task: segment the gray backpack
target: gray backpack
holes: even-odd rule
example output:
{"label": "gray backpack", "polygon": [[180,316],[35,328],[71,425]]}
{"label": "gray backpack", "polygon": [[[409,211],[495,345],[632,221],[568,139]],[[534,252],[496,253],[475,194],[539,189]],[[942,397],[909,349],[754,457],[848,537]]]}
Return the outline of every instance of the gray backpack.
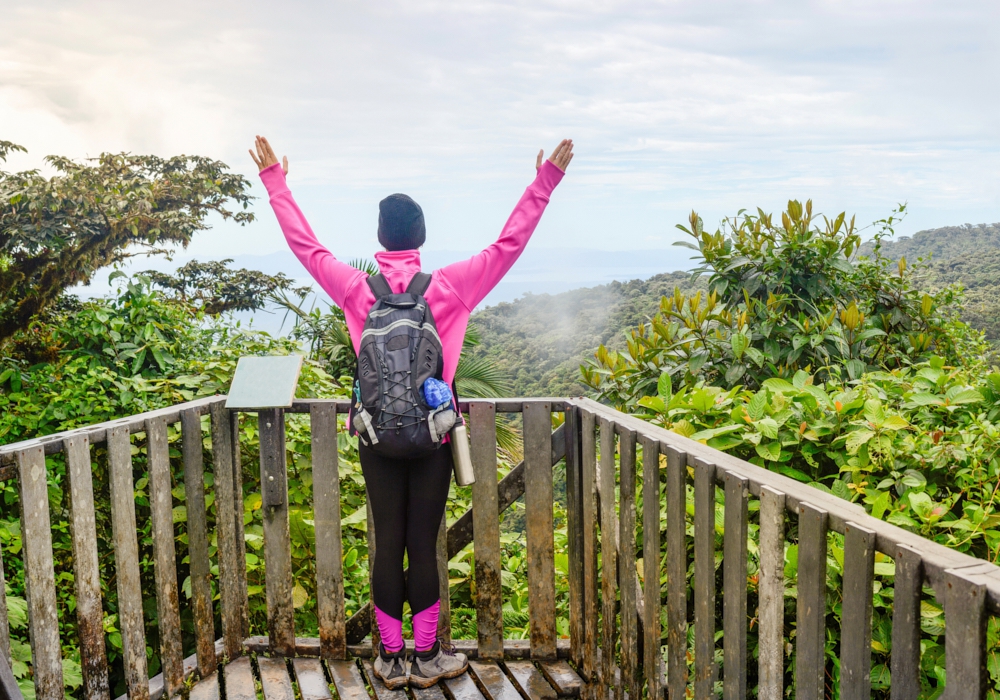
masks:
{"label": "gray backpack", "polygon": [[350,426],[363,444],[380,454],[395,458],[412,458],[428,454],[439,447],[443,438],[456,422],[457,416],[454,404],[445,404],[435,410],[426,403],[422,388],[428,378],[441,379],[443,370],[442,347],[431,310],[423,296],[431,280],[431,275],[420,272],[413,277],[404,294],[394,294],[382,273],[369,277],[367,281],[376,299],[366,319],[360,343],[353,393]]}

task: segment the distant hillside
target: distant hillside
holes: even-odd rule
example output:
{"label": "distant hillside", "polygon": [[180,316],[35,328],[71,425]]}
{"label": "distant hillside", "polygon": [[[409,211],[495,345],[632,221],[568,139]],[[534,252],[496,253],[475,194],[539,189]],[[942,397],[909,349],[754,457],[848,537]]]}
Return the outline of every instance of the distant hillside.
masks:
{"label": "distant hillside", "polygon": [[515,301],[486,308],[472,316],[483,340],[475,353],[494,356],[513,378],[515,395],[536,396],[563,396],[584,394],[584,388],[579,382],[579,365],[590,357],[601,343],[621,346],[626,330],[650,319],[657,311],[660,299],[665,294],[672,294],[676,285],[686,291],[694,289],[688,273],[676,272],[656,275],[647,280],[635,280],[624,283],[618,282],[556,294],[528,294]]}
{"label": "distant hillside", "polygon": [[[488,307],[472,316],[484,339],[476,354],[494,356],[513,378],[515,394],[527,396],[559,396],[583,394],[586,390],[579,382],[579,365],[590,358],[601,343],[621,349],[628,330],[650,319],[657,311],[661,297],[679,287],[685,292],[704,287],[705,277],[693,284],[688,272],[673,272],[624,283],[618,282],[556,294],[528,294],[513,302]],[[932,289],[960,281],[966,288],[966,302],[962,310],[964,320],[983,330],[994,343],[1000,341],[1000,224],[943,227],[882,243],[882,254],[894,260],[904,256],[913,264],[922,258],[927,265],[922,282]],[[861,254],[872,252],[870,244],[862,248]]]}

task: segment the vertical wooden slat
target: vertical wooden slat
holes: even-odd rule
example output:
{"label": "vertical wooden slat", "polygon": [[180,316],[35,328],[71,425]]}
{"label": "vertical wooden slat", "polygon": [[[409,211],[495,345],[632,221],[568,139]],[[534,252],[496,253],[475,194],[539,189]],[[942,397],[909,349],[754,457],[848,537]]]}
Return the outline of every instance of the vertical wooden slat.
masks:
{"label": "vertical wooden slat", "polygon": [[556,647],[553,517],[553,485],[551,451],[551,405],[547,402],[531,402],[525,404],[523,411],[524,433],[525,500],[530,622],[529,633],[532,659],[544,660],[556,659]]}
{"label": "vertical wooden slat", "polygon": [[[366,509],[367,525],[366,534],[368,550],[369,578],[369,591],[374,590],[373,581],[377,544],[373,513],[371,506],[371,500],[366,491]],[[372,641],[373,659],[379,652],[379,645],[381,640],[377,622],[377,616],[374,612],[373,596],[369,604],[370,612],[369,618],[370,636]]]}
{"label": "vertical wooden slat", "polygon": [[471,453],[476,481],[472,486],[474,547],[478,649],[480,659],[498,660],[503,658],[503,635],[500,537],[498,503],[495,405],[491,403],[472,403],[470,407]]}
{"label": "vertical wooden slat", "polygon": [[598,608],[599,593],[598,589],[597,548],[598,544],[597,535],[598,522],[597,501],[597,477],[595,427],[595,419],[592,413],[581,410],[580,421],[581,436],[582,508],[583,536],[584,614],[584,643],[582,672],[587,682],[595,682],[597,678]]}
{"label": "vertical wooden slat", "polygon": [[687,682],[687,602],[686,598],[688,559],[686,537],[686,481],[687,455],[672,446],[665,446],[664,450],[667,458],[666,488],[666,551],[667,585],[668,697],[672,700],[680,700],[685,697]]}
{"label": "vertical wooden slat", "polygon": [[200,417],[195,410],[187,409],[181,412],[182,444],[191,586],[191,605],[195,628],[196,646],[199,674],[204,678],[217,670],[214,643],[215,638],[212,599],[210,562],[208,552],[207,520],[204,481],[203,442]]}
{"label": "vertical wooden slat", "polygon": [[249,636],[249,607],[245,560],[246,556],[246,549],[244,525],[244,499],[242,465],[240,449],[240,413],[234,410],[230,412],[231,428],[231,445],[233,460],[233,475],[234,491],[237,508],[234,515],[237,546],[239,560],[242,564],[238,570],[239,585],[241,608],[240,612],[242,633],[243,637]]}
{"label": "vertical wooden slat", "polygon": [[917,700],[921,692],[920,679],[920,602],[922,590],[923,572],[922,558],[919,552],[908,547],[899,545],[894,558],[895,566],[892,629],[892,649],[890,675],[892,681],[891,700]]}
{"label": "vertical wooden slat", "polygon": [[[73,552],[75,591],[84,697],[90,699],[107,698],[110,694],[103,625],[103,616],[93,488],[93,476],[89,440],[86,436],[68,437],[64,443],[66,453],[71,505],[70,523]],[[6,629],[6,609],[0,613],[2,625]],[[3,581],[0,575],[0,590],[3,590]],[[176,592],[176,574],[174,582]]]}
{"label": "vertical wooden slat", "polygon": [[622,689],[632,698],[638,698],[640,664],[638,658],[638,645],[636,607],[637,583],[635,538],[636,509],[635,500],[636,478],[636,432],[626,429],[621,432],[619,442],[620,464],[619,468],[620,488],[619,533],[619,581],[621,601],[621,665]]}
{"label": "vertical wooden slat", "polygon": [[945,574],[944,612],[946,629],[953,632],[945,634],[945,657],[947,677],[944,696],[945,700],[960,700],[985,699],[987,691],[987,639],[986,586],[963,575],[960,571],[948,570]]}
{"label": "vertical wooden slat", "polygon": [[723,695],[726,700],[744,700],[747,693],[747,547],[748,525],[748,480],[728,471],[725,475],[724,548],[723,596],[724,610],[723,628],[724,662]]}
{"label": "vertical wooden slat", "polygon": [[345,659],[347,651],[344,588],[342,568],[341,515],[336,406],[331,404],[313,404],[310,409],[316,554],[317,613],[319,626],[321,657],[331,659]]}
{"label": "vertical wooden slat", "polygon": [[615,491],[615,455],[616,451],[614,427],[606,418],[600,417],[600,471],[598,476],[601,535],[601,577],[602,599],[601,613],[602,629],[601,672],[600,682],[603,687],[610,688],[614,687],[615,652],[617,632],[616,613],[616,595],[618,587],[617,574],[617,553]]}
{"label": "vertical wooden slat", "polygon": [[447,510],[442,515],[439,527],[436,544],[439,585],[439,597],[440,603],[438,621],[438,638],[447,643],[451,642],[450,586],[449,577],[449,560],[447,542]]}
{"label": "vertical wooden slat", "polygon": [[714,654],[715,614],[715,566],[714,562],[715,528],[715,466],[694,458],[693,462],[695,487],[694,500],[694,613],[695,635],[695,661],[694,696],[696,700],[702,700],[715,697],[713,689],[715,674]]}
{"label": "vertical wooden slat", "polygon": [[242,654],[242,606],[239,570],[245,568],[245,558],[240,560],[237,542],[236,513],[242,513],[242,497],[238,501],[234,488],[233,459],[229,412],[221,401],[210,406],[212,450],[215,496],[217,544],[222,631],[226,656],[231,660]]}
{"label": "vertical wooden slat", "polygon": [[827,553],[827,512],[807,503],[801,503],[799,507],[799,529],[796,642],[796,684],[798,700],[824,700],[825,663],[824,649],[825,643],[826,583]]}
{"label": "vertical wooden slat", "polygon": [[845,527],[845,534],[841,644],[841,700],[867,700],[871,694],[871,650],[874,564],[876,534],[849,521]]}
{"label": "vertical wooden slat", "polygon": [[[45,456],[41,446],[17,452],[20,497],[25,585],[28,607],[29,633],[32,656],[36,697],[40,700],[63,698],[63,683],[56,601],[53,555]],[[137,561],[136,557],[136,594],[138,583]],[[132,534],[134,543],[135,531],[133,525]],[[139,621],[141,633],[141,607]]]}
{"label": "vertical wooden slat", "polygon": [[263,522],[266,567],[265,576],[269,642],[271,653],[283,656],[294,656],[294,628],[288,500],[284,414],[283,409],[267,409],[258,411]]}
{"label": "vertical wooden slat", "polygon": [[581,510],[582,506],[581,479],[579,409],[575,406],[567,406],[565,414],[564,433],[566,445],[565,452],[566,477],[567,521],[567,545],[569,609],[570,657],[577,666],[582,665],[584,636],[584,609],[583,558],[582,554],[583,542]]}
{"label": "vertical wooden slat", "polygon": [[148,679],[139,567],[136,516],[135,512],[133,470],[128,427],[115,427],[108,431],[107,444],[110,473],[110,488],[118,599],[119,626],[122,638],[122,654],[129,697],[134,700],[148,698]]}
{"label": "vertical wooden slat", "polygon": [[[8,614],[6,600],[6,595],[0,596],[0,655],[7,664],[9,670],[12,661],[11,657]],[[2,558],[0,558],[0,591],[5,591],[5,578]]]}
{"label": "vertical wooden slat", "polygon": [[167,438],[167,425],[164,418],[146,420],[148,471],[152,533],[155,565],[154,570],[155,579],[161,666],[164,682],[164,693],[169,699],[179,690],[184,681],[182,640],[181,636],[176,561],[175,536],[173,517],[172,485]]}
{"label": "vertical wooden slat", "polygon": [[785,495],[767,486],[762,486],[760,492],[760,528],[759,532],[760,548],[758,628],[758,693],[760,700],[782,700],[784,675],[784,644],[783,640],[784,610],[785,499]]}
{"label": "vertical wooden slat", "polygon": [[643,505],[643,590],[644,608],[643,613],[644,653],[643,666],[648,699],[661,698],[660,675],[661,655],[660,646],[661,636],[660,613],[661,609],[660,594],[660,520],[659,443],[651,437],[645,436],[641,439],[643,459],[643,485],[642,489]]}

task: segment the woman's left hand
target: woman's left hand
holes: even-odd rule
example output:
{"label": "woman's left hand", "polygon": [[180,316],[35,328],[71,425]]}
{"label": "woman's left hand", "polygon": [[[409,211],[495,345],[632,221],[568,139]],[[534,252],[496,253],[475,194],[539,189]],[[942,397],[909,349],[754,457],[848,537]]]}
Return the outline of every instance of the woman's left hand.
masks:
{"label": "woman's left hand", "polygon": [[[252,149],[249,152],[252,158],[257,165],[260,171],[277,163],[277,158],[272,148],[266,138],[258,135],[255,142],[256,155]],[[282,159],[282,170],[286,176],[288,173],[288,160],[286,155]]]}

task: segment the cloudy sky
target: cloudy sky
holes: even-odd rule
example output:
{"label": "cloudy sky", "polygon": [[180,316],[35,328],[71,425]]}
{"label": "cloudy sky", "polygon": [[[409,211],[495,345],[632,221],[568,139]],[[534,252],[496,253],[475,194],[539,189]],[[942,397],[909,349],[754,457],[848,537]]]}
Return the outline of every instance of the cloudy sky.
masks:
{"label": "cloudy sky", "polygon": [[[534,154],[565,136],[575,139],[577,155],[532,244],[538,248],[665,249],[682,235],[673,228],[694,208],[711,224],[745,206],[778,211],[788,198],[812,198],[821,213],[857,212],[859,222],[871,222],[905,200],[912,210],[902,232],[952,224],[1000,221],[1000,2],[976,0],[631,2],[584,0],[485,1],[461,0],[117,3],[0,0],[0,137],[25,145],[30,154],[10,159],[8,168],[36,167],[49,152],[82,157],[105,151],[205,154],[257,179],[246,151],[255,133],[265,134],[291,162],[291,187],[322,240],[344,258],[372,253],[378,199],[393,191],[407,192],[425,206],[431,251],[469,251],[492,240],[533,173]],[[202,258],[273,253],[285,246],[263,198],[256,203],[262,219],[246,229],[219,227],[199,235],[189,252]]]}

